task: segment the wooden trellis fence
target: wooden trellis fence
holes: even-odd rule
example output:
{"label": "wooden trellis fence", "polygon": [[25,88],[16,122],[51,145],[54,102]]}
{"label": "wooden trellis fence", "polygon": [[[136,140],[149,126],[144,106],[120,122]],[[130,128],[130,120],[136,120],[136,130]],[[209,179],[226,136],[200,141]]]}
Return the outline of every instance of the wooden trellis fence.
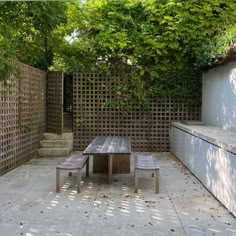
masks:
{"label": "wooden trellis fence", "polygon": [[169,151],[169,129],[172,121],[183,120],[200,120],[200,105],[189,106],[177,100],[166,98],[150,101],[150,111],[148,112],[142,109],[134,109],[128,112],[122,112],[116,109],[106,106],[107,102],[115,96],[112,88],[113,88],[115,84],[124,82],[127,80],[128,74],[122,73],[115,73],[108,75],[93,73],[74,73],[73,78],[73,121],[74,143],[74,150],[83,150],[93,139],[96,135],[118,135],[131,137],[132,143],[132,150],[137,151]]}
{"label": "wooden trellis fence", "polygon": [[36,154],[39,142],[42,138],[43,132],[45,131],[46,119],[46,98],[45,94],[46,90],[46,73],[42,71],[27,65],[21,63],[17,63],[19,70],[20,78],[11,77],[6,83],[0,81],[0,176],[30,159]]}
{"label": "wooden trellis fence", "polygon": [[47,123],[46,121],[47,127],[47,132],[61,134],[63,131],[63,95],[64,77],[64,73],[60,71],[58,72],[48,72],[47,77],[47,104],[46,102],[47,108]]}

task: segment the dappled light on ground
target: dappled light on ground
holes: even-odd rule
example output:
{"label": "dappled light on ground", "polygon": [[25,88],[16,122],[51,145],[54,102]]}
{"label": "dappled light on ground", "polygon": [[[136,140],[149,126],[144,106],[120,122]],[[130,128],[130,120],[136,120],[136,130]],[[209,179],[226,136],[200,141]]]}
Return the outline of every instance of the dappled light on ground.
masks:
{"label": "dappled light on ground", "polygon": [[[67,174],[61,175],[61,184],[60,193],[55,193],[55,173],[48,172],[47,165],[41,165],[37,163],[38,169],[33,165],[26,165],[4,176],[0,180],[1,193],[0,200],[0,235],[50,236],[55,235],[71,236],[78,235],[111,235],[134,235],[187,235],[236,235],[236,224],[235,219],[201,184],[187,169],[170,155],[168,153],[159,155],[158,160],[161,168],[160,177],[160,194],[154,194],[154,179],[149,175],[144,174],[140,176],[140,182],[138,193],[134,193],[134,173],[114,176],[112,185],[108,184],[106,175],[91,174],[89,178],[82,176],[81,193],[77,194],[77,177],[74,173],[70,178]],[[10,186],[15,186],[20,181],[27,181],[28,177],[24,175],[17,179],[17,172],[21,173],[27,167],[27,173],[32,176],[27,188],[19,194]]]}

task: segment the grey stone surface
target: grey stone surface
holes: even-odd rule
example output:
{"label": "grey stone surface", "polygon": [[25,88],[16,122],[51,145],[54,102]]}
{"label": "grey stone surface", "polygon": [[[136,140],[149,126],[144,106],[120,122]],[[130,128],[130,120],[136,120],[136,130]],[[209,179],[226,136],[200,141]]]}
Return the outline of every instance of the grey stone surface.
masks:
{"label": "grey stone surface", "polygon": [[182,164],[169,153],[161,153],[156,156],[160,167],[160,194],[154,194],[154,179],[148,174],[141,175],[138,194],[134,194],[133,154],[131,158],[131,174],[113,175],[113,183],[109,186],[107,176],[90,173],[90,177],[86,179],[84,170],[82,177],[81,194],[76,193],[76,172],[70,178],[67,172],[62,172],[61,176],[62,180],[61,193],[55,193],[55,167],[63,158],[46,158],[33,160],[8,173],[0,178],[0,235],[14,236],[18,235],[33,236],[50,236],[59,235],[63,236],[112,235],[141,235],[159,235],[163,236],[176,235],[182,236],[203,235],[236,235],[236,220],[201,184]]}
{"label": "grey stone surface", "polygon": [[236,132],[228,130],[213,126],[201,125],[187,125],[180,122],[174,122],[171,124],[175,127],[195,136],[213,144],[221,148],[236,154]]}
{"label": "grey stone surface", "polygon": [[47,158],[48,157],[66,157],[72,151],[73,147],[73,133],[64,133],[60,135],[52,133],[44,133],[44,140],[41,140],[40,143],[40,148],[37,150],[38,152],[39,157]]}
{"label": "grey stone surface", "polygon": [[42,148],[38,149],[39,158],[40,157],[53,157],[53,156],[57,157],[59,156],[66,157],[70,152],[71,151],[70,148]]}
{"label": "grey stone surface", "polygon": [[40,147],[45,148],[56,148],[67,147],[71,148],[73,145],[73,140],[41,140],[40,143]]}
{"label": "grey stone surface", "polygon": [[49,133],[44,133],[43,136],[44,134],[44,139],[49,140],[73,140],[73,133],[64,133],[60,135],[59,134]]}

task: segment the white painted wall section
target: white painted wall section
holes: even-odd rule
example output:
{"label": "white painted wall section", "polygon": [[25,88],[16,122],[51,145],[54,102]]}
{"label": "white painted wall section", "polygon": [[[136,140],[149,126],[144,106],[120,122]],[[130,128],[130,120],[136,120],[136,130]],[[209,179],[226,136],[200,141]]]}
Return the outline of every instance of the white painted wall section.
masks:
{"label": "white painted wall section", "polygon": [[206,137],[201,131],[198,127],[193,128],[191,132],[189,132],[185,125],[182,128],[180,123],[172,124],[171,131],[171,152],[194,174],[216,198],[231,212],[236,218],[236,158],[235,149],[231,151],[225,149],[223,145],[221,147],[208,141],[210,137]]}
{"label": "white painted wall section", "polygon": [[229,129],[236,132],[236,61],[224,65],[210,70],[208,72],[203,74],[202,83],[203,81],[202,96],[202,120],[205,124],[220,127],[224,129]]}

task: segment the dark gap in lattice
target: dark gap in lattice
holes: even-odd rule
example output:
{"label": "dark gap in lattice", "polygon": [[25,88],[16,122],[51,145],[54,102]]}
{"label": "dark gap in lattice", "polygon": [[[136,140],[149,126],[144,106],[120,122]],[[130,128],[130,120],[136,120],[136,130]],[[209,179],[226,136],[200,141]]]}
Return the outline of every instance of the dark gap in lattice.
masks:
{"label": "dark gap in lattice", "polygon": [[73,74],[65,74],[64,77],[64,112],[71,113],[73,112]]}

